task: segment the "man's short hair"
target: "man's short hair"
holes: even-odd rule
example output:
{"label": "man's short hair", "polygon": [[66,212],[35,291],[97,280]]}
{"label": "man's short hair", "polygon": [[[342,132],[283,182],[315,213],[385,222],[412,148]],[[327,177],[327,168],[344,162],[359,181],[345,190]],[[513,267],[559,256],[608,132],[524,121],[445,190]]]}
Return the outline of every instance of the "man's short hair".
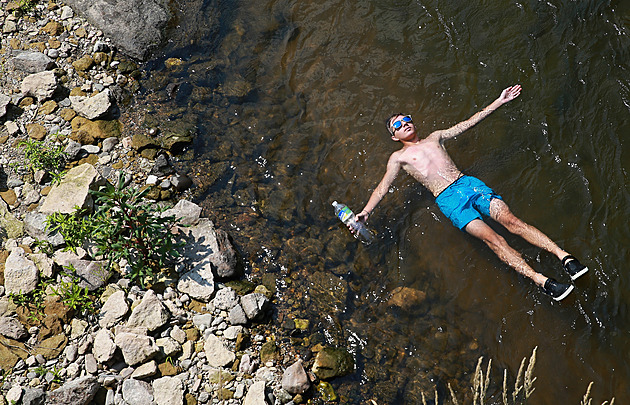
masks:
{"label": "man's short hair", "polygon": [[386,119],[385,124],[387,128],[388,133],[393,136],[393,131],[392,133],[390,122],[394,117],[402,115],[403,116],[407,115],[403,113],[394,113]]}

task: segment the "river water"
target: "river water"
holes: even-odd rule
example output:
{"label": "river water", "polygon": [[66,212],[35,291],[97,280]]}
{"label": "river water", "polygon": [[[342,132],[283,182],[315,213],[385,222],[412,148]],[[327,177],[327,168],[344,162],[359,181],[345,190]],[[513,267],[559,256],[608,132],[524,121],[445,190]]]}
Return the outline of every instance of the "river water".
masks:
{"label": "river water", "polygon": [[[197,133],[195,141],[176,164],[195,178],[194,200],[233,237],[249,277],[275,277],[279,296],[278,317],[310,318],[310,330],[292,335],[301,339],[319,331],[329,343],[348,347],[358,361],[355,374],[332,382],[347,403],[418,403],[421,394],[438,389],[441,401],[447,400],[449,383],[463,400],[469,393],[477,358],[493,359],[488,403],[499,403],[504,368],[512,386],[521,360],[538,347],[532,404],[578,404],[592,380],[595,404],[616,396],[616,403],[630,403],[630,364],[626,357],[630,348],[629,231],[630,197],[626,187],[630,147],[630,3],[617,1],[527,0],[463,1],[409,0],[379,1],[310,0],[228,1],[180,0],[168,44],[146,67],[148,78],[136,109],[144,113],[144,127],[182,127]],[[376,243],[366,248],[354,240],[333,216],[331,202],[338,199],[359,212],[383,174],[389,154],[400,146],[389,138],[382,121],[393,112],[410,113],[423,136],[466,119],[496,98],[503,88],[519,82],[523,87],[522,95],[446,146],[461,170],[479,177],[501,194],[516,215],[539,228],[590,268],[569,298],[558,304],[501,262],[484,244],[455,229],[438,210],[430,193],[402,172],[370,219],[369,225],[379,234]],[[568,278],[556,259],[491,223],[540,272],[566,282]],[[166,68],[166,58],[181,58],[181,66]]]}

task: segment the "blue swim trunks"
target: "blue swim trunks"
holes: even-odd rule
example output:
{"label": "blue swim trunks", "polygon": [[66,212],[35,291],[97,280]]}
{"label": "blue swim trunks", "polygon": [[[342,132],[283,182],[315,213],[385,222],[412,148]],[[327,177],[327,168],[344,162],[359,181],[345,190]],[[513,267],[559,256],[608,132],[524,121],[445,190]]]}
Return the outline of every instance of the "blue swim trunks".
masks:
{"label": "blue swim trunks", "polygon": [[475,219],[482,219],[482,214],[486,216],[490,216],[490,203],[493,198],[503,199],[479,179],[469,176],[462,176],[446,188],[437,196],[436,201],[441,211],[450,219],[454,226],[463,231],[466,225]]}

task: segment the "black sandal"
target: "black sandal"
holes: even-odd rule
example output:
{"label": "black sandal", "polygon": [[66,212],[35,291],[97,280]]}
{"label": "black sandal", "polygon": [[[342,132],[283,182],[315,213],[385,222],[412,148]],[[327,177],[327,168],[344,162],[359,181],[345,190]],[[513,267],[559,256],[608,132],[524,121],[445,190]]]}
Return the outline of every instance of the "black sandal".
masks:
{"label": "black sandal", "polygon": [[571,255],[568,255],[562,259],[562,265],[565,270],[570,276],[572,280],[575,280],[587,272],[588,268],[580,263],[577,258]]}

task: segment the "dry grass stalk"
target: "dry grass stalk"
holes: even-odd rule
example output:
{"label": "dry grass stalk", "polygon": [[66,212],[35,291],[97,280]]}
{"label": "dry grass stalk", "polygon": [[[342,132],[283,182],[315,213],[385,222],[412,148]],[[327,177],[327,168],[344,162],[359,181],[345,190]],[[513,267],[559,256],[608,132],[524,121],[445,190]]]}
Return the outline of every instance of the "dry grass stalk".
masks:
{"label": "dry grass stalk", "polygon": [[475,373],[473,380],[473,391],[474,389],[473,405],[484,405],[487,391],[489,385],[490,379],[490,373],[492,360],[489,360],[486,373],[484,378],[484,373],[481,367],[482,363],[483,357],[480,357],[478,361]]}
{"label": "dry grass stalk", "polygon": [[[453,405],[459,405],[458,401],[457,400],[456,396],[452,388],[450,383],[448,383],[448,388],[450,392],[451,398]],[[437,404],[437,401],[436,402]]]}
{"label": "dry grass stalk", "polygon": [[[580,404],[581,405],[590,405],[592,404],[592,400],[590,397],[591,389],[593,385],[593,381],[592,383],[591,381],[587,388],[587,390]],[[610,405],[614,405],[615,400],[614,396],[610,402],[610,404],[606,401],[603,402],[602,405]]]}

